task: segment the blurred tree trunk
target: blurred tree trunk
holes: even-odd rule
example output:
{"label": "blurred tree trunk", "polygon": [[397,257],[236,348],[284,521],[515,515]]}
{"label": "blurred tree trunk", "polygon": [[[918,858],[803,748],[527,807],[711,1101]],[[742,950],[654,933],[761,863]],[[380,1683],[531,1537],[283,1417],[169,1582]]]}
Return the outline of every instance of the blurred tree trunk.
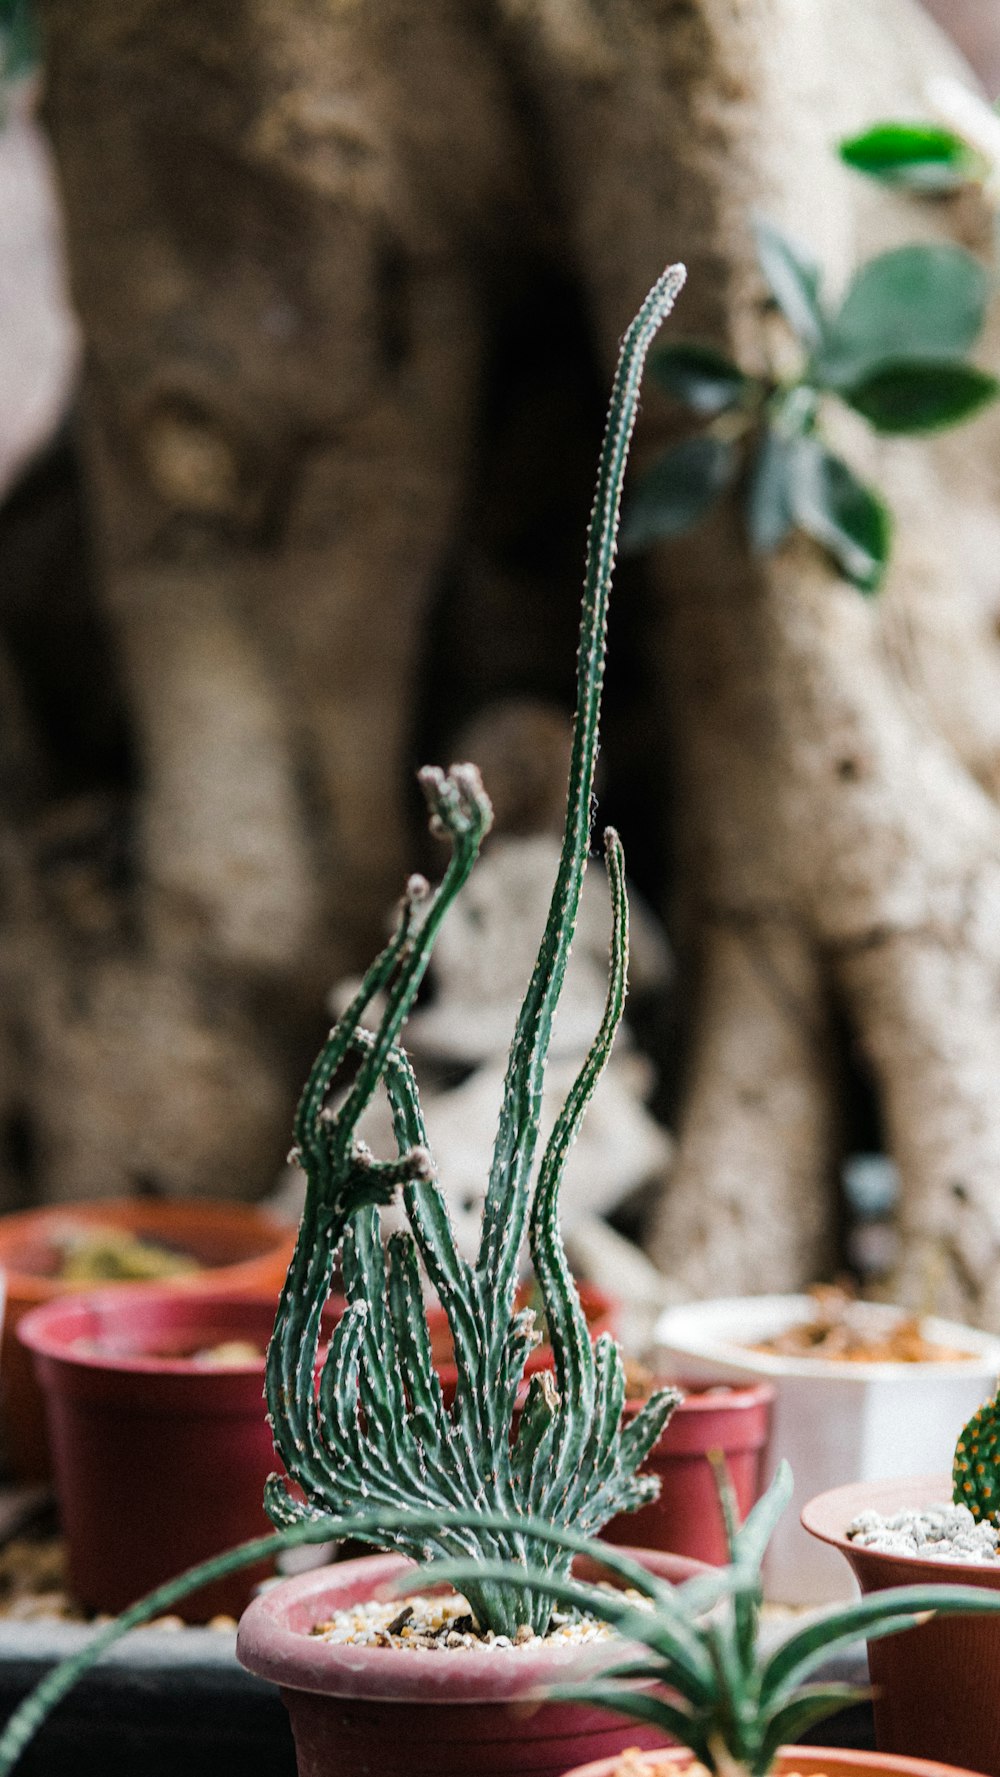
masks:
{"label": "blurred tree trunk", "polygon": [[[262,1182],[277,1151],[302,1031],[321,984],[368,954],[404,872],[409,735],[433,591],[454,550],[476,424],[491,301],[535,252],[548,252],[582,293],[606,374],[627,317],[666,258],[684,257],[691,277],[673,328],[760,361],[769,321],[747,222],[758,208],[811,244],[838,283],[861,254],[920,235],[981,227],[968,206],[921,209],[849,177],[830,153],[836,136],[875,118],[920,108],[923,78],[953,58],[921,13],[901,0],[430,0],[373,5],[364,0],[207,0],[197,8],[44,0],[51,126],[62,171],[75,290],[88,344],[85,439],[103,585],[134,753],[126,835],[96,929],[45,902],[38,797],[8,815],[7,1000],[31,1034],[30,1096],[49,1191],[102,1190],[144,1178],[172,1190],[238,1190]],[[735,509],[656,557],[646,645],[659,685],[663,782],[677,826],[679,930],[695,996],[678,1157],[654,1235],[654,1254],[687,1290],[796,1286],[831,1261],[840,1096],[832,1030],[836,1007],[867,1055],[904,1185],[905,1288],[1000,1325],[1000,894],[997,423],[988,418],[939,444],[882,446],[876,472],[899,518],[895,564],[881,602],[869,606],[801,543],[766,563],[751,559]],[[639,453],[661,443],[673,421],[649,393]],[[869,442],[852,433],[848,449],[862,470]]]}

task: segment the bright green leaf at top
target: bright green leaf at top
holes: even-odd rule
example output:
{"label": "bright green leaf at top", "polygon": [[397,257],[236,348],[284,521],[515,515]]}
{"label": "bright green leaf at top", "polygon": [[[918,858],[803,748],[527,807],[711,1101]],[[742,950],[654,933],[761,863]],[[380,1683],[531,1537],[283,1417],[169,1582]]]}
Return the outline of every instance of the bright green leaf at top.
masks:
{"label": "bright green leaf at top", "polygon": [[841,307],[830,323],[826,344],[815,354],[810,371],[821,384],[837,389],[855,383],[887,361],[960,358],[980,333],[989,296],[987,272],[969,252],[953,246],[914,244],[885,252],[861,266],[850,284]]}
{"label": "bright green leaf at top", "polygon": [[708,416],[716,414],[739,403],[752,382],[739,367],[713,346],[682,341],[663,345],[650,354],[649,371],[661,387],[695,412]]}
{"label": "bright green leaf at top", "polygon": [[843,161],[854,169],[876,179],[928,192],[952,190],[961,183],[977,175],[980,165],[979,160],[960,137],[945,127],[885,121],[839,143],[839,154]]}
{"label": "bright green leaf at top", "polygon": [[882,433],[923,433],[944,428],[966,420],[1000,393],[998,379],[965,362],[904,362],[883,364],[857,384],[841,390],[842,397]]}
{"label": "bright green leaf at top", "polygon": [[818,348],[825,335],[826,323],[819,296],[820,272],[818,264],[797,244],[771,223],[757,218],[754,228],[759,263],[775,300],[798,337],[811,352]]}

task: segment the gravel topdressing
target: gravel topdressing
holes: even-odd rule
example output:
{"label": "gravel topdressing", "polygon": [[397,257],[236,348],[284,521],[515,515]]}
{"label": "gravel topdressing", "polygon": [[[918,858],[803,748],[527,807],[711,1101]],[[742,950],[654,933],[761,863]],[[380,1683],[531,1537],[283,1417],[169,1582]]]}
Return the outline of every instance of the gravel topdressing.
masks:
{"label": "gravel topdressing", "polygon": [[[540,1642],[526,1625],[514,1638],[479,1632],[467,1600],[459,1595],[427,1596],[419,1594],[387,1602],[367,1601],[338,1610],[329,1619],[314,1626],[311,1634],[331,1643],[426,1650],[461,1647],[506,1649]],[[580,1644],[606,1639],[615,1632],[610,1625],[596,1619],[574,1617],[555,1611],[545,1645],[566,1641]],[[627,1593],[630,1601],[640,1605],[647,1602],[638,1594]]]}
{"label": "gravel topdressing", "polygon": [[906,1510],[887,1517],[873,1510],[864,1511],[848,1526],[847,1537],[860,1546],[889,1554],[908,1555],[972,1564],[994,1564],[1000,1561],[1000,1534],[993,1524],[976,1521],[967,1506],[959,1504],[942,1504],[928,1507],[921,1511]]}

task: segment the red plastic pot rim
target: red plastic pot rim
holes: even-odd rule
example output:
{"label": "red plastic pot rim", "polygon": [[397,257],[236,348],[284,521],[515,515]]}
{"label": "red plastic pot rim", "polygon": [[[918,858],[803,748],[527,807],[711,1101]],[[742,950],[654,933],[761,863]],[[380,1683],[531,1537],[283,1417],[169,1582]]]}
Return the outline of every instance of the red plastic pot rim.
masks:
{"label": "red plastic pot rim", "polygon": [[1000,1561],[993,1563],[956,1562],[860,1547],[846,1535],[847,1527],[860,1512],[871,1509],[888,1516],[900,1510],[917,1509],[952,1498],[952,1476],[947,1473],[856,1482],[822,1492],[807,1503],[800,1514],[803,1527],[819,1540],[839,1549],[854,1569],[863,1591],[878,1590],[891,1585],[910,1583],[963,1583],[1000,1591]]}
{"label": "red plastic pot rim", "polygon": [[[414,1563],[402,1556],[382,1554],[319,1569],[268,1586],[248,1608],[239,1624],[237,1657],[251,1672],[289,1689],[372,1701],[431,1704],[482,1704],[526,1698],[573,1671],[591,1671],[621,1660],[625,1645],[621,1640],[542,1646],[531,1644],[509,1649],[464,1648],[429,1651],[332,1644],[310,1635],[312,1626],[347,1605],[371,1599],[405,1575],[418,1573]],[[707,1570],[703,1562],[648,1550],[623,1548],[614,1552],[630,1555],[662,1578],[676,1583]]]}
{"label": "red plastic pot rim", "polygon": [[[38,1268],[37,1254],[50,1246],[54,1231],[67,1224],[108,1225],[145,1237],[172,1242],[193,1256],[204,1269],[169,1280],[171,1289],[197,1288],[207,1276],[217,1289],[260,1288],[260,1268],[273,1261],[276,1272],[288,1266],[296,1231],[254,1204],[206,1199],[151,1200],[130,1198],[107,1199],[50,1206],[0,1215],[0,1262],[7,1274],[9,1293],[14,1301],[45,1301],[58,1294],[79,1294],[79,1287]],[[109,1287],[128,1288],[130,1283]]]}
{"label": "red plastic pot rim", "polygon": [[[785,1745],[779,1748],[775,1758],[775,1769],[779,1777],[785,1772],[801,1773],[801,1777],[836,1777],[842,1772],[852,1777],[916,1777],[971,1777],[965,1768],[903,1754],[816,1746]],[[642,1762],[648,1762],[650,1776],[681,1777],[687,1766],[696,1764],[693,1754],[683,1747],[672,1747],[642,1754]],[[564,1777],[615,1777],[622,1764],[622,1754],[568,1770]]]}
{"label": "red plastic pot rim", "polygon": [[[195,1347],[240,1337],[266,1347],[273,1326],[278,1294],[236,1295],[211,1288],[178,1292],[169,1287],[129,1284],[84,1294],[57,1297],[31,1310],[17,1323],[16,1336],[29,1350],[62,1366],[91,1371],[119,1370],[133,1373],[208,1376],[237,1373],[263,1376],[265,1359],[248,1357],[209,1367],[188,1355],[149,1351],[148,1346],[179,1341]],[[80,1341],[100,1341],[100,1349],[88,1350]]]}

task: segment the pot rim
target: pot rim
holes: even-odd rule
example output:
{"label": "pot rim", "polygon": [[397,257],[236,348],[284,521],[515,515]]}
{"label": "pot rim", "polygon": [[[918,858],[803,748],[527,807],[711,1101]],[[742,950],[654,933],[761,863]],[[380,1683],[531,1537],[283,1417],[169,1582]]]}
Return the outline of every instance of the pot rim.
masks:
{"label": "pot rim", "polygon": [[[682,1376],[675,1380],[667,1376],[656,1376],[656,1387],[672,1386],[682,1391],[682,1398],[672,1411],[671,1419],[675,1413],[696,1414],[724,1411],[747,1412],[773,1403],[776,1393],[773,1382],[763,1379],[729,1380],[723,1379],[716,1382],[693,1381]],[[624,1411],[627,1417],[634,1417],[646,1403],[643,1399],[633,1397],[626,1400]]]}
{"label": "pot rim", "polygon": [[927,1475],[854,1482],[822,1492],[807,1502],[800,1515],[802,1525],[812,1536],[840,1550],[854,1566],[862,1562],[873,1576],[883,1569],[890,1584],[890,1571],[904,1565],[913,1571],[915,1579],[934,1581],[938,1579],[974,1585],[985,1582],[1000,1589],[1000,1563],[951,1561],[894,1551],[880,1551],[857,1545],[846,1535],[846,1525],[865,1508],[887,1513],[951,1500],[952,1476],[946,1472]]}
{"label": "pot rim", "polygon": [[[685,1353],[704,1362],[716,1359],[723,1365],[763,1379],[802,1378],[829,1378],[857,1384],[896,1380],[937,1384],[945,1377],[967,1378],[979,1374],[996,1375],[1000,1368],[1000,1337],[935,1316],[920,1316],[927,1338],[938,1343],[969,1346],[970,1356],[962,1359],[929,1359],[916,1362],[853,1362],[820,1358],[788,1357],[759,1351],[712,1330],[714,1319],[736,1317],[743,1313],[778,1316],[774,1331],[816,1308],[810,1296],[794,1293],[738,1297],[714,1298],[665,1310],[654,1331],[654,1343],[665,1346],[681,1369]],[[887,1322],[908,1312],[900,1305],[865,1302],[865,1309],[875,1321]],[[688,1328],[683,1325],[686,1316],[695,1324]]]}
{"label": "pot rim", "polygon": [[[260,1288],[260,1267],[288,1265],[297,1231],[263,1205],[211,1198],[155,1199],[120,1197],[47,1205],[0,1215],[0,1264],[6,1273],[9,1296],[17,1303],[44,1303],[55,1297],[81,1294],[88,1286],[41,1272],[24,1269],[11,1259],[22,1246],[34,1240],[44,1241],[49,1231],[69,1222],[118,1226],[130,1233],[153,1238],[194,1238],[198,1228],[220,1240],[229,1230],[245,1240],[257,1232],[260,1245],[216,1262],[206,1259],[198,1270],[169,1279],[169,1287],[176,1291],[195,1289],[207,1278],[219,1289]],[[98,1287],[120,1290],[140,1286],[135,1279],[116,1284],[110,1280]]]}
{"label": "pot rim", "polygon": [[[15,1329],[16,1338],[36,1356],[81,1370],[156,1375],[211,1377],[233,1375],[265,1375],[265,1355],[209,1365],[181,1355],[158,1355],[127,1351],[74,1349],[75,1341],[88,1336],[80,1326],[70,1337],[58,1330],[60,1322],[88,1317],[127,1320],[130,1309],[169,1311],[174,1334],[188,1320],[193,1333],[216,1331],[205,1323],[217,1312],[224,1320],[255,1322],[255,1332],[264,1322],[271,1327],[277,1308],[277,1292],[234,1292],[214,1287],[177,1291],[170,1285],[130,1283],[50,1298],[22,1315]],[[92,1336],[99,1337],[102,1329],[98,1323]]]}
{"label": "pot rim", "polygon": [[[311,1636],[304,1627],[291,1627],[289,1619],[322,1620],[323,1607],[334,1610],[339,1593],[347,1604],[367,1598],[417,1567],[405,1555],[378,1554],[310,1571],[265,1587],[244,1613],[238,1630],[237,1657],[253,1673],[289,1689],[375,1702],[470,1704],[524,1699],[570,1673],[589,1673],[621,1660],[632,1645],[620,1640],[541,1647],[530,1644],[509,1649],[463,1648],[426,1651],[329,1643]],[[612,1551],[638,1559],[660,1577],[678,1581],[709,1570],[701,1561],[642,1549],[622,1548]]]}
{"label": "pot rim", "polygon": [[[774,1769],[780,1776],[790,1767],[789,1773],[801,1773],[803,1777],[824,1777],[825,1773],[849,1772],[854,1777],[873,1777],[874,1773],[886,1773],[886,1777],[971,1777],[966,1768],[910,1755],[808,1744],[780,1746],[776,1755]],[[684,1747],[669,1747],[640,1754],[642,1758],[651,1761],[650,1769],[659,1777],[657,1767],[678,1777],[688,1761],[695,1763],[694,1754]],[[568,1770],[565,1777],[613,1777],[623,1755],[616,1755]]]}

